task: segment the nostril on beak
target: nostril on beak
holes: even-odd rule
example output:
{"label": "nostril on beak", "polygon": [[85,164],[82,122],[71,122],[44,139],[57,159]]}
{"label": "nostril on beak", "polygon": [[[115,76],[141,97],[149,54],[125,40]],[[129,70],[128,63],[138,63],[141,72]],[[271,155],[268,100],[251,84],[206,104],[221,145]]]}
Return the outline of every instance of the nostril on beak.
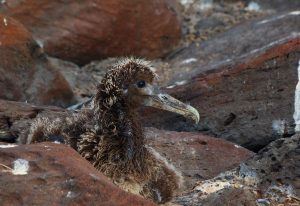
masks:
{"label": "nostril on beak", "polygon": [[168,100],[168,97],[163,94],[160,94],[158,95],[160,99],[164,100]]}

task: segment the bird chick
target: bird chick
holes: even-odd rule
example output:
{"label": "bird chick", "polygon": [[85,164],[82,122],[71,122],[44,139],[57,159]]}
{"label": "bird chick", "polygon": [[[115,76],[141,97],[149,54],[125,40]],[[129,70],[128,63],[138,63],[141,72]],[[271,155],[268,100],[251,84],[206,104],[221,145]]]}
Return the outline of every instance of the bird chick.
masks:
{"label": "bird chick", "polygon": [[177,113],[193,120],[197,123],[199,120],[199,114],[196,109],[177,100],[169,95],[162,93],[157,85],[155,84],[156,76],[150,62],[139,59],[130,58],[126,58],[113,65],[107,73],[97,88],[97,92],[89,108],[83,108],[76,114],[51,120],[47,118],[41,118],[36,120],[32,125],[28,136],[27,143],[31,143],[43,141],[61,140],[75,149],[97,169],[109,178],[118,186],[124,190],[144,197],[152,200],[157,203],[163,203],[170,201],[180,186],[181,177],[179,172],[164,158],[152,148],[146,145],[143,133],[136,111],[139,106],[149,106]]}

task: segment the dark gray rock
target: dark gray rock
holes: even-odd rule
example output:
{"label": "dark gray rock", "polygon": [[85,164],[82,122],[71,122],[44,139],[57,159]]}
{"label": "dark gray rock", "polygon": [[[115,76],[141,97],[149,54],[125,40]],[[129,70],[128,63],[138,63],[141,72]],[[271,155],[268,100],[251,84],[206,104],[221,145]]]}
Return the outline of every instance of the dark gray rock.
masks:
{"label": "dark gray rock", "polygon": [[275,139],[286,135],[290,135],[290,131],[286,132],[283,130],[289,130],[293,121],[294,93],[297,82],[297,68],[300,57],[300,38],[298,22],[300,21],[300,14],[290,12],[246,23],[225,32],[210,40],[204,42],[199,45],[195,44],[182,50],[169,60],[170,66],[173,70],[173,79],[165,90],[183,101],[188,102],[199,110],[201,118],[199,125],[193,127],[182,118],[173,114],[159,115],[159,118],[155,117],[157,113],[153,110],[142,110],[145,125],[168,130],[185,131],[199,131],[234,142],[252,150],[257,151]]}
{"label": "dark gray rock", "polygon": [[252,206],[256,205],[260,206],[269,205],[300,205],[300,135],[298,134],[290,138],[280,139],[273,142],[252,158],[233,170],[222,173],[215,178],[197,183],[193,190],[180,197],[177,198],[176,203],[189,206],[204,205],[227,205],[238,206],[243,205]]}
{"label": "dark gray rock", "polygon": [[[300,1],[296,0],[253,0],[252,2],[256,2],[261,8],[261,9],[266,10],[273,10],[278,12],[283,11],[292,11],[300,8]],[[251,2],[251,1],[252,0],[248,0],[248,2]]]}

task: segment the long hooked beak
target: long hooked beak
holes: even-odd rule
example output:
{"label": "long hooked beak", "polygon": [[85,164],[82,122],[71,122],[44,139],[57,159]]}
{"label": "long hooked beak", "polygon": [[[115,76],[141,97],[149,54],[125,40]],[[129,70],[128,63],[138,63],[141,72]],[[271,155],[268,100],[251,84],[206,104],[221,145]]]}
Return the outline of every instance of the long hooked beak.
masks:
{"label": "long hooked beak", "polygon": [[167,94],[158,93],[158,94],[149,95],[145,102],[144,103],[145,106],[149,106],[160,109],[165,110],[179,114],[187,118],[192,119],[196,124],[200,121],[200,116],[197,110],[193,107],[182,102]]}

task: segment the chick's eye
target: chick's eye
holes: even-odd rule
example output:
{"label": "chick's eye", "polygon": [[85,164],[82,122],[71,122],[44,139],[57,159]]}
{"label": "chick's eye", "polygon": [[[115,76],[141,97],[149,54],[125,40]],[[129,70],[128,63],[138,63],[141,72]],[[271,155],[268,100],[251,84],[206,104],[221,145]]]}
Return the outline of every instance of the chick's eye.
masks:
{"label": "chick's eye", "polygon": [[137,86],[138,88],[142,88],[145,87],[146,84],[144,80],[141,80],[137,82]]}

